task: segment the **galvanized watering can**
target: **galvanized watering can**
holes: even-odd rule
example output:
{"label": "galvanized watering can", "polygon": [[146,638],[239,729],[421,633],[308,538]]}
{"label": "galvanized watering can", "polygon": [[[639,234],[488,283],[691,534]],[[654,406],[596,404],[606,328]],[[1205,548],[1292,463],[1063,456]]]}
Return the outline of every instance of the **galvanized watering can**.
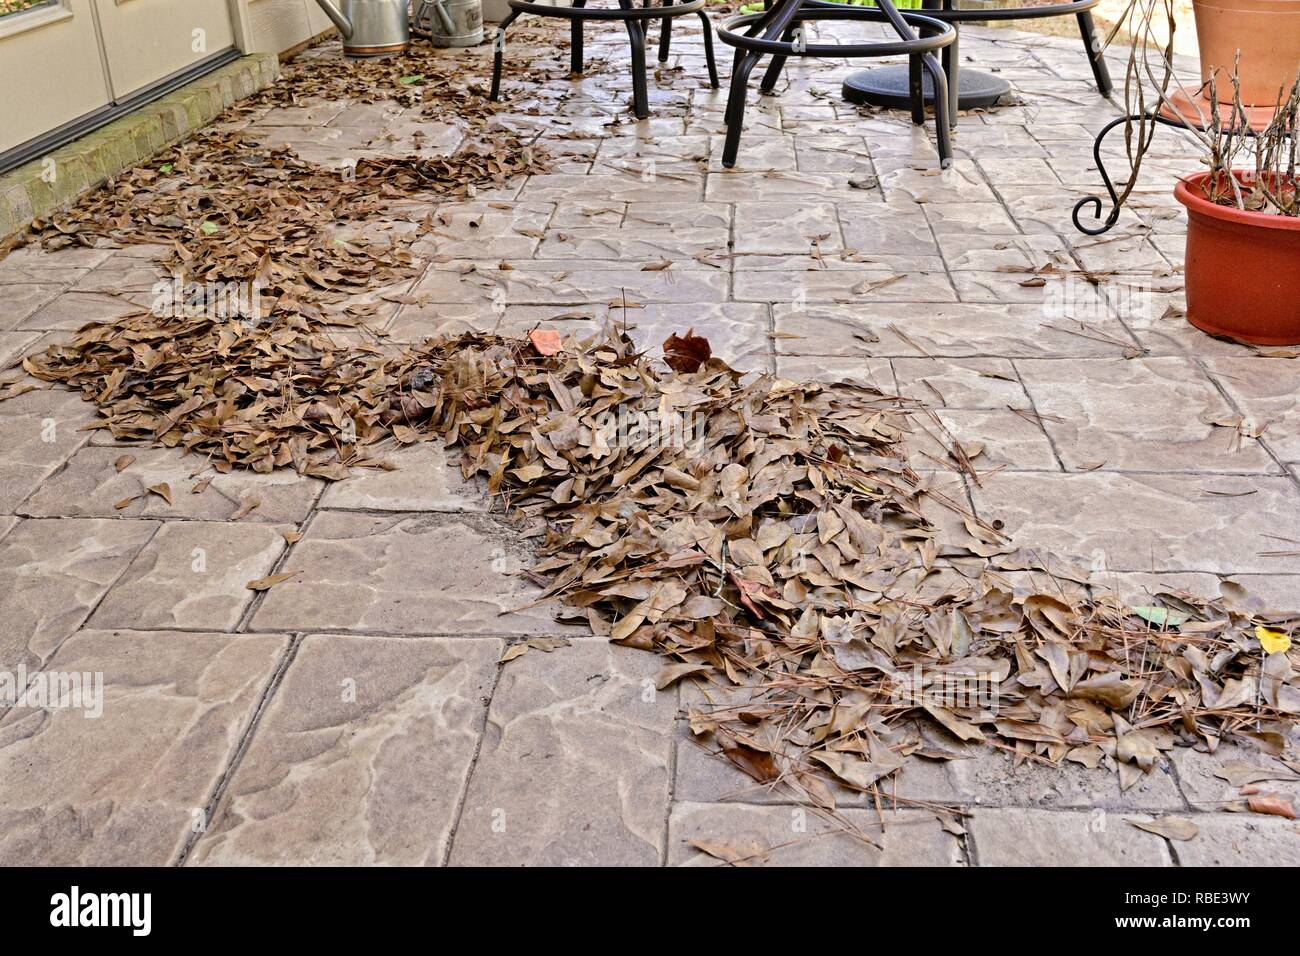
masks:
{"label": "galvanized watering can", "polygon": [[316,0],[320,6],[342,34],[344,55],[351,57],[378,56],[405,52],[409,46],[408,0]]}
{"label": "galvanized watering can", "polygon": [[483,39],[481,0],[423,0],[416,8],[412,30],[419,35],[429,37],[435,47],[465,47],[479,45]]}

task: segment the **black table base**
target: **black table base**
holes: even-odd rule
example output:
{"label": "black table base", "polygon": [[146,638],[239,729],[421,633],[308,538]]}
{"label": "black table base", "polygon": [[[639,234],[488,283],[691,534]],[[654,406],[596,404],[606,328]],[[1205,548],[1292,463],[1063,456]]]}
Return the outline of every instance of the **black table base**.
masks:
{"label": "black table base", "polygon": [[[911,103],[910,72],[906,65],[877,67],[853,72],[843,81],[842,98],[848,102],[897,109],[909,108]],[[996,104],[999,99],[1011,91],[1011,84],[989,73],[963,68],[958,75],[958,109],[986,109]],[[933,85],[928,75],[923,75],[923,100],[928,105],[934,104]]]}
{"label": "black table base", "polygon": [[[1113,84],[1102,53],[1102,40],[1096,29],[1091,11],[1101,0],[1076,0],[1039,7],[991,7],[956,9],[954,0],[925,0],[921,13],[938,21],[955,25],[965,22],[1010,21],[1074,15],[1099,92],[1106,97],[1113,92]],[[905,67],[885,66],[855,72],[844,81],[842,95],[846,101],[890,108],[908,108],[911,96],[907,71]],[[950,75],[949,97],[955,119],[957,109],[989,108],[1012,87],[1009,83],[993,75],[959,68],[957,50],[959,40],[954,40],[944,64]],[[927,103],[932,102],[932,93],[928,88],[925,94]]]}

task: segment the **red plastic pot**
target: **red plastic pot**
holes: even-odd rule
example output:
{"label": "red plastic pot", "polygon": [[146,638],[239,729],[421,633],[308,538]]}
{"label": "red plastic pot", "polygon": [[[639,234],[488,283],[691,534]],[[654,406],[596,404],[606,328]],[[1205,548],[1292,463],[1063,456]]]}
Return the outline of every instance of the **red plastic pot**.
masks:
{"label": "red plastic pot", "polygon": [[[1207,171],[1184,178],[1175,187],[1175,198],[1188,209],[1185,267],[1185,283],[1188,321],[1203,331],[1261,345],[1300,345],[1300,218],[1244,210],[1215,204],[1206,198]],[[1238,170],[1234,175],[1243,183],[1251,182],[1254,174]]]}

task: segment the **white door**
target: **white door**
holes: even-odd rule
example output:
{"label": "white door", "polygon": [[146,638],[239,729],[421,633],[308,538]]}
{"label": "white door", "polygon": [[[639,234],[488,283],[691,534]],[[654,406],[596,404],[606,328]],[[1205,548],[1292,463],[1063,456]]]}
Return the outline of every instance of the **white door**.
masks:
{"label": "white door", "polygon": [[106,67],[114,98],[120,100],[234,45],[230,0],[96,0]]}
{"label": "white door", "polygon": [[0,153],[111,108],[138,93],[233,48],[232,0],[0,0]]}
{"label": "white door", "polygon": [[102,65],[92,0],[44,0],[24,5],[13,0],[0,0],[0,10],[9,11],[0,17],[0,107],[0,153],[110,104],[112,96]]}

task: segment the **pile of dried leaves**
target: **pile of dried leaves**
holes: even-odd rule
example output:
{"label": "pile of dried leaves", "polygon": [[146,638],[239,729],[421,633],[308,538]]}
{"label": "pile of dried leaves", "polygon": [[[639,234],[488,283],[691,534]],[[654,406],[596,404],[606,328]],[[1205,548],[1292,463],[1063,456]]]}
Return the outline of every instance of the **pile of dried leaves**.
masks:
{"label": "pile of dried leaves", "polygon": [[[579,618],[613,641],[669,655],[660,685],[696,675],[717,686],[727,703],[689,715],[693,731],[715,738],[722,754],[761,784],[782,786],[824,807],[835,803],[824,772],[850,789],[871,793],[911,755],[946,760],[962,742],[986,742],[1028,757],[1116,767],[1125,788],[1150,771],[1175,744],[1217,746],[1223,735],[1236,732],[1279,754],[1300,704],[1300,683],[1286,649],[1299,616],[1249,611],[1228,601],[1165,596],[1163,607],[1130,608],[1111,595],[1090,596],[1068,563],[1010,547],[995,528],[967,514],[968,541],[943,540],[923,512],[930,502],[964,513],[905,463],[900,400],[868,389],[745,376],[708,357],[707,342],[690,335],[664,343],[672,374],[655,368],[624,339],[609,333],[555,352],[555,342],[534,332],[535,341],[474,337],[426,343],[417,353],[436,378],[415,399],[429,413],[429,426],[460,450],[464,474],[481,476],[541,540],[542,561],[531,572]],[[1054,583],[1046,593],[1012,584],[1016,571],[1040,570]],[[984,572],[958,571],[951,559],[984,558]],[[916,717],[926,716],[947,733],[921,733]]]}
{"label": "pile of dried leaves", "polygon": [[[69,245],[158,245],[157,262],[177,285],[148,309],[81,330],[70,340],[24,360],[24,369],[39,379],[76,387],[97,404],[113,437],[180,446],[207,456],[218,471],[242,466],[261,471],[291,464],[304,474],[333,479],[347,476],[349,465],[377,464],[362,449],[371,438],[403,433],[402,383],[373,345],[339,342],[338,330],[363,328],[385,301],[404,301],[396,287],[415,279],[426,265],[409,247],[436,228],[433,211],[440,199],[461,197],[546,168],[544,152],[487,123],[497,108],[478,90],[480,76],[456,59],[417,49],[401,60],[351,62],[336,54],[289,66],[282,81],[240,107],[246,112],[333,94],[368,100],[410,97],[432,86],[423,113],[465,126],[467,143],[447,158],[365,158],[348,168],[329,168],[303,161],[290,148],[266,146],[243,132],[202,132],[85,197],[67,211],[34,223],[25,238],[53,251]],[[383,219],[402,201],[426,204],[431,212],[412,229],[378,241],[365,236],[365,225]],[[26,388],[10,384],[0,399]]]}
{"label": "pile of dried leaves", "polygon": [[[334,335],[330,327],[364,324],[368,309],[357,295],[414,276],[419,266],[404,245],[340,238],[337,226],[381,217],[389,202],[519,173],[535,161],[515,142],[433,164],[413,159],[364,161],[351,179],[233,134],[199,136],[36,230],[46,245],[112,240],[163,244],[166,264],[201,282],[259,279],[260,311],[252,318],[241,308],[141,313],[91,327],[23,363],[32,376],[82,390],[115,437],[181,447],[208,457],[215,469],[295,467],[304,474],[342,480],[353,465],[384,465],[376,443],[441,439],[538,542],[542,559],[529,573],[565,606],[560,614],[618,642],[668,656],[659,684],[701,680],[721,706],[691,708],[690,728],[753,779],[830,809],[836,800],[828,780],[878,797],[908,756],[941,760],[983,743],[1032,759],[1113,767],[1129,787],[1178,744],[1214,747],[1229,733],[1281,754],[1300,702],[1288,636],[1300,619],[1248,607],[1242,602],[1162,595],[1162,605],[1134,608],[1085,587],[1090,576],[1063,561],[1016,547],[909,466],[902,446],[909,403],[866,388],[799,383],[740,373],[710,357],[706,339],[689,334],[665,342],[666,370],[612,330],[585,342],[538,330],[527,340],[472,334],[397,350]],[[968,533],[953,541],[926,516],[938,507],[960,514]],[[333,80],[303,81],[305,93],[330,95]],[[338,71],[407,69],[411,67],[347,65]],[[293,90],[266,94],[297,103]]]}
{"label": "pile of dried leaves", "polygon": [[[41,380],[65,383],[96,402],[113,437],[185,447],[208,456],[220,471],[237,464],[260,471],[291,463],[305,474],[343,478],[349,464],[369,463],[355,450],[371,436],[375,422],[400,420],[399,382],[382,363],[364,364],[379,351],[367,344],[340,344],[331,328],[362,326],[380,304],[371,291],[415,278],[424,266],[406,247],[409,240],[374,242],[339,238],[340,227],[380,217],[393,200],[446,194],[458,183],[494,184],[533,167],[536,161],[527,147],[494,155],[475,148],[435,162],[407,159],[362,160],[351,177],[302,162],[286,149],[266,149],[238,134],[206,134],[195,138],[47,223],[34,224],[48,248],[106,237],[116,242],[161,244],[165,268],[184,279],[181,295],[165,296],[164,306],[81,329],[70,341],[24,360],[24,369]],[[208,298],[204,290],[228,287],[245,291]],[[433,230],[432,213],[419,232]]]}
{"label": "pile of dried leaves", "polygon": [[[975,518],[907,465],[902,445],[908,402],[866,388],[793,382],[738,372],[710,357],[707,340],[688,334],[665,342],[666,371],[613,330],[581,343],[540,329],[524,340],[476,334],[427,341],[396,353],[342,346],[289,324],[257,342],[215,319],[202,324],[203,353],[168,351],[175,334],[193,350],[195,333],[142,321],[90,327],[32,371],[83,387],[109,416],[117,435],[210,451],[219,442],[226,461],[264,470],[284,463],[327,478],[346,478],[346,464],[383,464],[366,446],[391,436],[402,444],[439,437],[538,542],[542,560],[528,573],[565,606],[560,619],[580,621],[613,641],[667,655],[661,688],[687,677],[705,679],[725,704],[691,710],[690,727],[753,779],[830,809],[836,802],[827,774],[849,789],[877,795],[909,755],[936,760],[955,758],[966,744],[988,743],[1031,759],[1113,767],[1129,787],[1176,745],[1215,746],[1232,733],[1280,755],[1300,706],[1300,682],[1287,649],[1300,616],[1265,612],[1231,601],[1162,594],[1162,606],[1134,607],[1081,586],[1090,576],[1061,560],[1011,546],[994,526]],[[963,515],[968,535],[946,540],[925,514],[936,505]],[[58,375],[98,353],[107,376]],[[218,382],[197,383],[194,369],[218,370],[224,361],[232,371]],[[1015,583],[1023,571],[1038,571],[1052,584],[1046,590]],[[165,394],[182,401],[167,414],[149,397]],[[274,371],[259,363],[278,355]]]}

